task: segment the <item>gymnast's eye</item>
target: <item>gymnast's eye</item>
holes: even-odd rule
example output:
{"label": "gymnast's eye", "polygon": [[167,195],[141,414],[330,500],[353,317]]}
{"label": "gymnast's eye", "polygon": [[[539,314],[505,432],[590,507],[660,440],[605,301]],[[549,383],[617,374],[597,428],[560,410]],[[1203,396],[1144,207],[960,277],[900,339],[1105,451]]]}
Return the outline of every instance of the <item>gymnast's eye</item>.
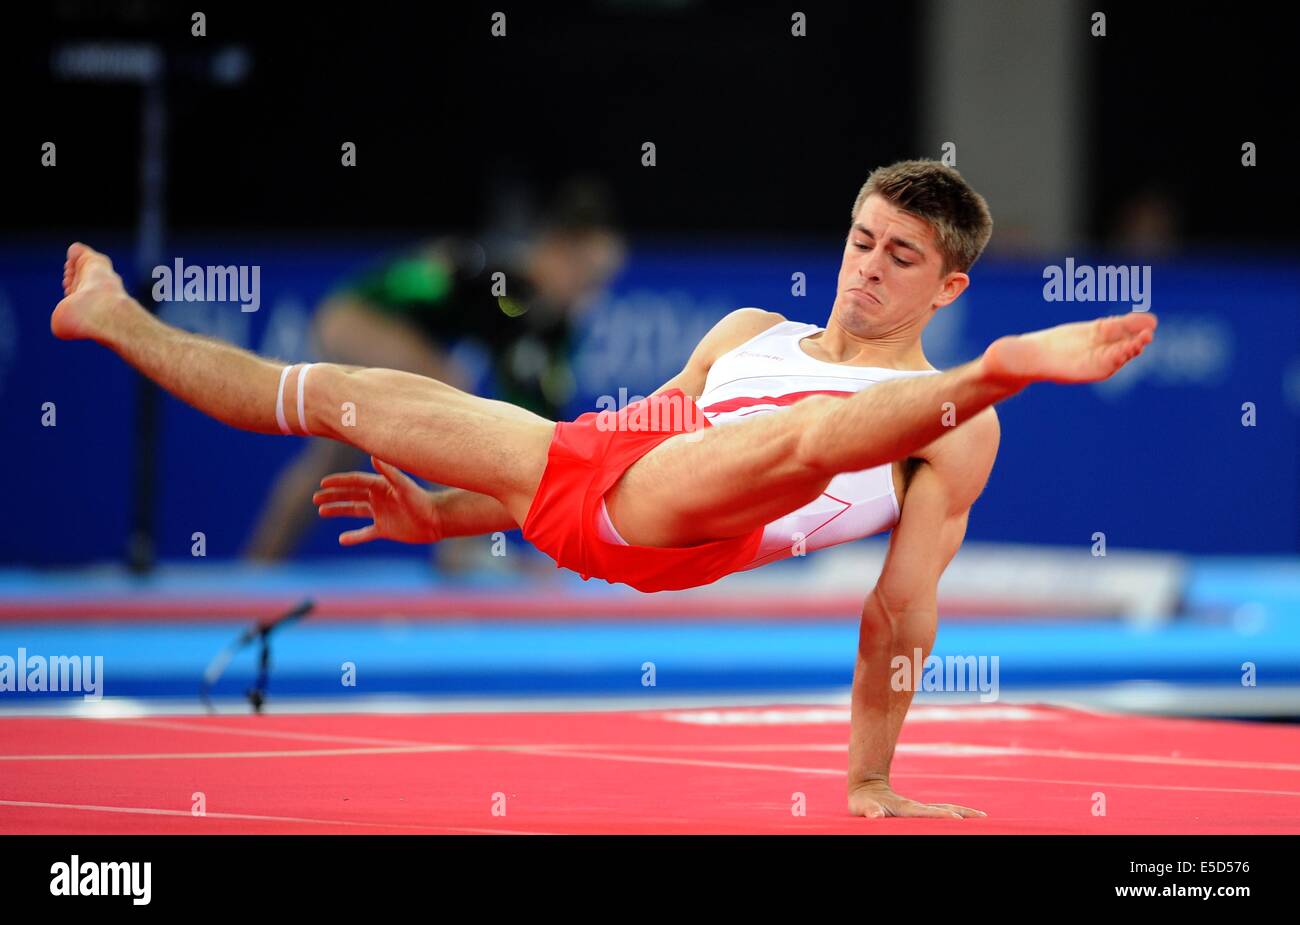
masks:
{"label": "gymnast's eye", "polygon": [[[895,256],[893,258],[897,265],[902,266],[912,266],[911,262],[904,261]],[[855,242],[854,243],[854,247],[864,251],[872,250],[870,246]]]}

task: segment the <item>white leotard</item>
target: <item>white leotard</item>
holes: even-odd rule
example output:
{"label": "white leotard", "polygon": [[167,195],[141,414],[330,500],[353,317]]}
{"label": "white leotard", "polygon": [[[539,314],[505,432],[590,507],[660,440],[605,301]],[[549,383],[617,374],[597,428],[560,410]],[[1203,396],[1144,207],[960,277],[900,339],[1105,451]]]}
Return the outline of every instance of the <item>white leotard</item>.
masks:
{"label": "white leotard", "polygon": [[[886,380],[932,374],[938,370],[913,371],[846,365],[814,359],[799,346],[803,339],[824,330],[816,325],[788,321],[779,323],[718,358],[711,367],[698,407],[714,426],[723,426],[755,415],[780,411],[812,393],[850,394]],[[756,567],[794,555],[800,535],[806,552],[859,539],[894,527],[901,513],[893,485],[890,463],[874,468],[836,475],[819,498],[767,525],[756,558],[741,570]],[[615,529],[602,500],[597,525],[601,539],[626,545]]]}

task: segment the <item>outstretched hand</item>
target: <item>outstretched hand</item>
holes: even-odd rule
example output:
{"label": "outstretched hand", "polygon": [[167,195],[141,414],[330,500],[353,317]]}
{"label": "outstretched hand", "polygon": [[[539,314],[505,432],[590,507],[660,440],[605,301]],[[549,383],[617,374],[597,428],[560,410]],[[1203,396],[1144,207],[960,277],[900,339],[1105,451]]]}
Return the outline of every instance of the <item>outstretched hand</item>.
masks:
{"label": "outstretched hand", "polygon": [[442,527],[433,494],[395,467],[372,456],[370,461],[378,474],[357,471],[327,475],[321,482],[321,488],[314,493],[313,500],[321,517],[352,517],[372,520],[370,525],[340,533],[340,545],[350,546],[381,538],[410,543],[433,543],[442,539]]}

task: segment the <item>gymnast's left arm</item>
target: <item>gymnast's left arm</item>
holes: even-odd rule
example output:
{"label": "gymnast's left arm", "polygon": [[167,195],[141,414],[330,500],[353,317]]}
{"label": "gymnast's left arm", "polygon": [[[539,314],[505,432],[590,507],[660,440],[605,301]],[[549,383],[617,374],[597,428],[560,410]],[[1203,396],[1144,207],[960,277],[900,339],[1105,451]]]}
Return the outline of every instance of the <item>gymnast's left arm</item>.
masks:
{"label": "gymnast's left arm", "polygon": [[959,817],[980,815],[979,811],[951,804],[925,804],[899,796],[892,789],[889,774],[895,747],[914,693],[912,683],[919,667],[912,664],[928,656],[937,630],[937,587],[939,579],[963,541],[970,508],[987,482],[999,441],[997,418],[990,408],[962,429],[948,434],[927,448],[927,460],[917,468],[905,495],[901,517],[892,534],[882,573],[863,606],[851,699],[851,723],[848,776],[849,808],[854,815]]}

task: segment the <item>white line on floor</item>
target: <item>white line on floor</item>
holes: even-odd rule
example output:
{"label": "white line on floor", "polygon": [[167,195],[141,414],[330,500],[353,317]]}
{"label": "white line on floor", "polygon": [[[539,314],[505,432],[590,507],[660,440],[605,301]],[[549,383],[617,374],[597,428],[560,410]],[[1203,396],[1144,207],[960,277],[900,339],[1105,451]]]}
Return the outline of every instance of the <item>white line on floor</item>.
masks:
{"label": "white line on floor", "polygon": [[[234,820],[283,822],[375,828],[395,828],[434,832],[438,831],[489,834],[533,835],[541,833],[481,828],[446,826],[417,826],[383,822],[368,822],[247,814],[210,812],[199,818]],[[0,806],[20,808],[34,808],[130,814],[192,817],[192,811],[141,807],[127,807],[23,801],[0,800]]]}

